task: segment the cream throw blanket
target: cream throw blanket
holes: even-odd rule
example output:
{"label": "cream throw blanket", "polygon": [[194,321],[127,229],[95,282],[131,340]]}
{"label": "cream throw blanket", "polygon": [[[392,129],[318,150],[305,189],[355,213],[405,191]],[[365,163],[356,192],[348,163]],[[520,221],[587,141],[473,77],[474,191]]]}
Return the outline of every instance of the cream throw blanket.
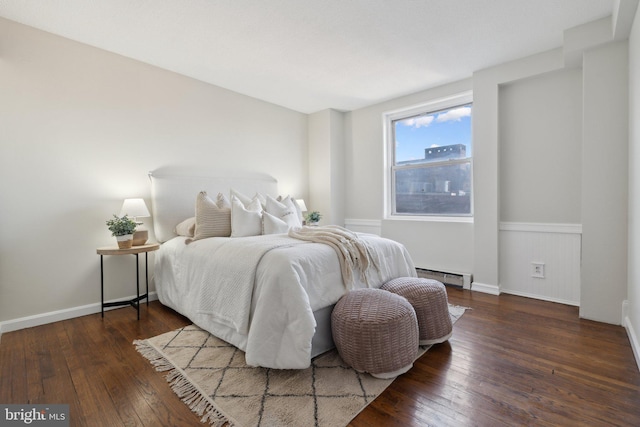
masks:
{"label": "cream throw blanket", "polygon": [[336,251],[340,264],[343,281],[345,286],[348,290],[352,289],[354,282],[354,271],[360,271],[364,282],[369,285],[367,276],[370,267],[375,268],[376,272],[379,273],[379,261],[374,250],[373,250],[353,232],[343,227],[332,225],[327,226],[297,227],[290,229],[288,236],[301,240],[329,245]]}

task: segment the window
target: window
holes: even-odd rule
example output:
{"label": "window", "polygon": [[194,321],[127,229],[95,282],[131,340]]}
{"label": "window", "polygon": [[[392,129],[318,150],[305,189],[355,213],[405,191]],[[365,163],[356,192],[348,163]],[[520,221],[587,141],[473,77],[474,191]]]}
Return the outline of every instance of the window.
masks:
{"label": "window", "polygon": [[423,216],[472,217],[472,137],[471,128],[472,106],[472,96],[469,92],[419,106],[384,114],[387,145],[386,188],[387,192],[386,209],[387,214],[392,217]]}

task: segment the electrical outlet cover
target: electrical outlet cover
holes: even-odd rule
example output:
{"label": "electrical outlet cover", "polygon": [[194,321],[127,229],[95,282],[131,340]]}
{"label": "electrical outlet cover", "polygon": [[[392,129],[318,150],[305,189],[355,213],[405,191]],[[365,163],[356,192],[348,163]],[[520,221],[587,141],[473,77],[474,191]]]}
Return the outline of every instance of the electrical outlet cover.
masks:
{"label": "electrical outlet cover", "polygon": [[543,263],[537,262],[533,262],[531,263],[532,267],[532,271],[531,276],[534,278],[545,278],[545,264]]}

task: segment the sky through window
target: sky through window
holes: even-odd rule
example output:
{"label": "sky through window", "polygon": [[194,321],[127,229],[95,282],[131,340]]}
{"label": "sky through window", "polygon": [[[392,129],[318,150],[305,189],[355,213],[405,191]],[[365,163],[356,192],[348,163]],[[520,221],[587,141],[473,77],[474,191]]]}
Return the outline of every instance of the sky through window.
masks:
{"label": "sky through window", "polygon": [[426,115],[421,115],[395,121],[395,131],[396,163],[408,161],[415,161],[425,158],[425,149],[458,144],[463,144],[466,148],[466,156],[471,157],[471,104],[469,104]]}

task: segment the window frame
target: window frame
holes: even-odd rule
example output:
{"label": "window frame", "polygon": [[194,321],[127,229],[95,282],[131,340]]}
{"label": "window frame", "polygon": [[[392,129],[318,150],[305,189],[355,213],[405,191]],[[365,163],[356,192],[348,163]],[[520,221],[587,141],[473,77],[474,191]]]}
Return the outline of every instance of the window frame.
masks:
{"label": "window frame", "polygon": [[[474,146],[472,145],[471,156],[461,159],[448,159],[440,161],[398,167],[395,163],[396,148],[394,122],[420,115],[431,114],[468,104],[473,104],[473,92],[471,90],[436,99],[428,102],[383,113],[383,126],[385,155],[384,170],[384,218],[394,220],[407,220],[453,222],[464,222],[473,223],[474,214],[473,163]],[[466,163],[470,164],[470,184],[472,189],[470,197],[470,214],[407,214],[395,212],[396,201],[395,192],[395,171],[399,169],[426,168]]]}

